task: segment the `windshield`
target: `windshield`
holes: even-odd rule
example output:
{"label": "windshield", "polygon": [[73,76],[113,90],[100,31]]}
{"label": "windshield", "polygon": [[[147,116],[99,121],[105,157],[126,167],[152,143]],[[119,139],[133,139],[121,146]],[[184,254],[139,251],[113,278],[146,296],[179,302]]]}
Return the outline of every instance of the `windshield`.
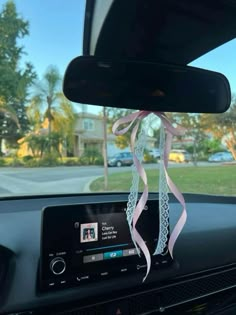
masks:
{"label": "windshield", "polygon": [[[112,132],[112,125],[118,119],[132,112],[129,110],[70,103],[63,95],[62,90],[63,75],[69,62],[75,57],[82,54],[83,29],[85,8],[85,0],[53,1],[46,0],[24,1],[20,0],[10,1],[0,0],[0,67],[1,71],[0,96],[0,197],[28,195],[63,194],[114,191],[129,191],[132,181],[132,157],[130,153],[130,132],[116,137]],[[182,192],[236,196],[236,99],[233,93],[231,109],[227,113],[215,115],[179,113],[168,113],[170,120],[184,126],[187,131],[184,136],[173,138],[172,148],[169,158],[169,175]],[[232,92],[236,92],[236,63],[235,59],[236,41],[234,40],[194,61],[191,65],[220,72],[229,79]],[[158,184],[160,153],[159,149],[160,131],[160,123],[157,118],[153,118],[147,131],[143,161],[148,177],[149,191],[158,192]],[[108,174],[108,178],[104,182],[104,175]]]}

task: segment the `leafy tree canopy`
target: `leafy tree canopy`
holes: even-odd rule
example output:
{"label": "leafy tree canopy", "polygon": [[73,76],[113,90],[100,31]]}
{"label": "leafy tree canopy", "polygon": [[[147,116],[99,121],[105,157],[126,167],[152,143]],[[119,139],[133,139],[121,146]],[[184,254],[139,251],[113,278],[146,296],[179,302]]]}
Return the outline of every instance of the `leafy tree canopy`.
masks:
{"label": "leafy tree canopy", "polygon": [[19,40],[29,34],[29,23],[17,14],[16,6],[13,1],[7,1],[3,6],[0,12],[0,82],[0,140],[4,139],[3,138],[16,141],[29,127],[27,118],[25,105],[28,98],[28,89],[36,77],[36,75],[31,64],[27,62],[23,65],[21,64],[24,52],[24,48],[20,45]]}

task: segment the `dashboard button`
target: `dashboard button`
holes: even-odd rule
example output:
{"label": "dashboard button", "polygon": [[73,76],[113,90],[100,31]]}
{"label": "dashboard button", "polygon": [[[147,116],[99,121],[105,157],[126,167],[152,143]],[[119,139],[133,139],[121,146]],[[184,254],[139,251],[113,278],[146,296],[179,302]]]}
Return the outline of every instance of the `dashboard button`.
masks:
{"label": "dashboard button", "polygon": [[53,282],[51,282],[47,285],[50,287],[54,287],[55,285],[55,283]]}
{"label": "dashboard button", "polygon": [[50,264],[50,268],[53,274],[58,275],[59,275],[63,274],[66,269],[66,264],[64,259],[60,257],[57,257],[53,259]]}
{"label": "dashboard button", "polygon": [[75,283],[77,285],[89,282],[89,281],[93,280],[93,279],[92,275],[88,274],[81,274],[77,275],[74,279],[73,283]]}
{"label": "dashboard button", "polygon": [[101,278],[105,278],[109,276],[111,274],[107,271],[102,272],[100,274]]}
{"label": "dashboard button", "polygon": [[77,277],[76,276],[76,280],[79,282],[84,281],[82,282],[90,280],[90,275],[82,275]]}
{"label": "dashboard button", "polygon": [[60,284],[66,284],[68,282],[66,280],[62,280],[61,282],[60,280]]}
{"label": "dashboard button", "polygon": [[116,250],[118,251],[105,252],[104,255],[104,260],[118,258],[118,257],[122,257],[123,255],[123,254],[122,250]]}
{"label": "dashboard button", "polygon": [[161,265],[160,261],[155,261],[154,264],[154,268],[160,268],[160,263]]}
{"label": "dashboard button", "polygon": [[139,264],[136,266],[137,270],[142,270],[146,268],[147,268],[147,264],[139,265]]}
{"label": "dashboard button", "polygon": [[123,250],[123,256],[131,256],[139,254],[138,253],[136,248],[130,248],[132,249],[127,249]]}
{"label": "dashboard button", "polygon": [[164,265],[168,264],[168,260],[163,260],[162,263],[162,265]]}
{"label": "dashboard button", "polygon": [[98,253],[100,254],[88,255],[83,257],[83,262],[86,263],[90,263],[99,261],[103,260],[103,255],[102,253]]}

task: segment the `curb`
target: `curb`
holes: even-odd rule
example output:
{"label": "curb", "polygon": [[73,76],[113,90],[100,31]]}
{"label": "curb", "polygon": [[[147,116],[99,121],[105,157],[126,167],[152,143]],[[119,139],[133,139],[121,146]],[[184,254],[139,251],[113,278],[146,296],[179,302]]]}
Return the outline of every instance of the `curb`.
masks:
{"label": "curb", "polygon": [[88,182],[88,184],[87,182],[83,189],[83,193],[90,193],[91,192],[90,187],[90,186],[92,183],[94,181],[99,178],[101,178],[104,176],[94,176],[96,177],[92,177]]}

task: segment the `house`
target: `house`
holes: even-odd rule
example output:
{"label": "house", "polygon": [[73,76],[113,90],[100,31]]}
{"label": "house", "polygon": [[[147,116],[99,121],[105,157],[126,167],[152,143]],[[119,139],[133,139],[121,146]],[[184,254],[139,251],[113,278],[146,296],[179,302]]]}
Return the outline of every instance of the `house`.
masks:
{"label": "house", "polygon": [[194,143],[194,138],[189,136],[184,136],[179,139],[178,137],[174,137],[172,141],[172,145],[174,149],[179,149],[184,148],[188,146],[192,146]]}
{"label": "house", "polygon": [[[78,113],[77,116],[74,133],[74,147],[72,152],[75,157],[79,157],[83,154],[85,150],[95,150],[101,153],[103,152],[104,137],[103,122],[103,118],[101,115],[97,115],[86,112]],[[122,150],[115,145],[115,140],[116,136],[108,133],[107,136],[107,151],[108,157],[112,156],[118,152],[125,151],[129,150],[129,147]],[[18,140],[19,148],[17,153],[20,158],[26,155],[33,155],[28,145],[25,141],[25,137]],[[37,132],[33,132],[34,135],[40,134],[40,135],[48,133],[48,122],[46,119],[45,121]],[[149,149],[153,148],[155,143],[155,139],[151,137],[148,137],[146,146],[148,150]],[[64,157],[67,153],[61,147],[61,153]]]}
{"label": "house", "polygon": [[[87,113],[81,113],[77,114],[77,120],[75,128],[74,154],[74,156],[81,156],[86,149],[93,149],[97,150],[102,153],[103,147],[104,138],[103,121],[103,117],[101,116],[86,112]],[[119,152],[129,150],[129,148],[125,148],[124,150],[119,149],[115,144],[115,140],[116,136],[108,133],[107,138],[107,152],[109,157]],[[147,148],[153,148],[155,143],[155,139],[151,137],[147,137]]]}
{"label": "house", "polygon": [[[103,117],[101,116],[86,112],[87,113],[83,113],[85,112],[77,114],[77,119],[75,127],[75,131],[74,152],[74,156],[81,156],[85,150],[90,149],[96,150],[102,153],[103,147],[104,138],[103,123]],[[114,135],[108,135],[107,138],[108,141],[114,141],[115,137]]]}

